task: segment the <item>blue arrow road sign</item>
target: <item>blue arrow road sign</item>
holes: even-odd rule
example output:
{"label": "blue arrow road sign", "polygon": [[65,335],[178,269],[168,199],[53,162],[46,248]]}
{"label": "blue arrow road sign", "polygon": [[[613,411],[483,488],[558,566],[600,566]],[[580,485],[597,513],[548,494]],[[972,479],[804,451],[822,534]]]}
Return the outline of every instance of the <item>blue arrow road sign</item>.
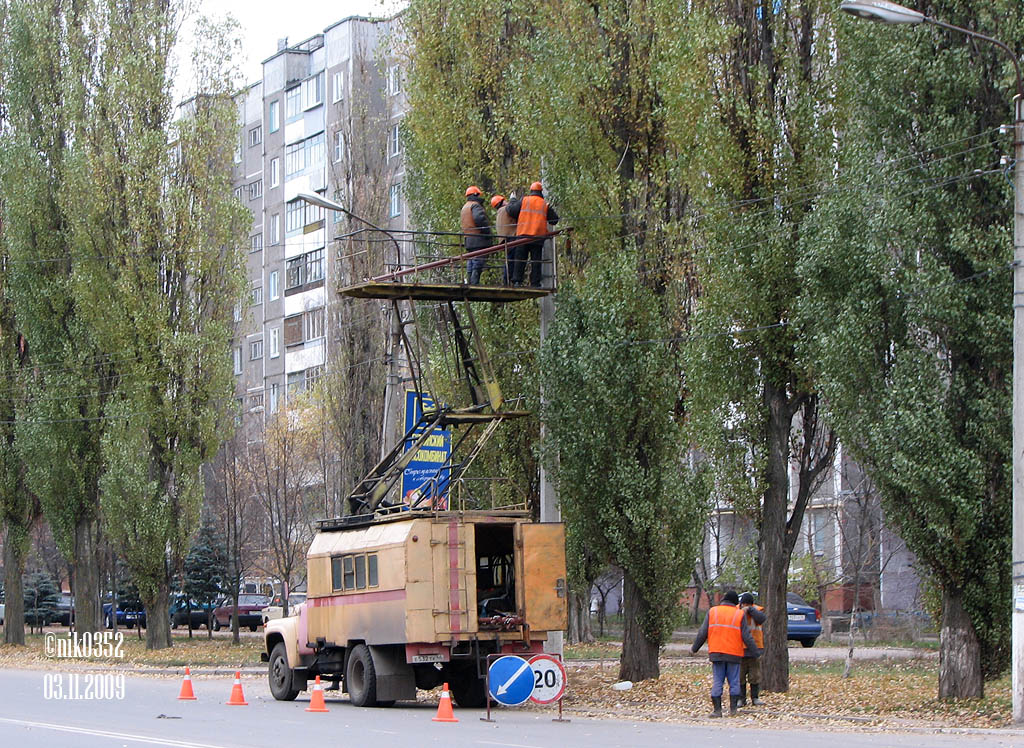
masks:
{"label": "blue arrow road sign", "polygon": [[534,687],[534,676],[533,671],[528,661],[521,657],[509,655],[498,658],[492,663],[489,669],[489,688],[491,697],[496,701],[504,705],[511,706],[522,704],[530,698]]}

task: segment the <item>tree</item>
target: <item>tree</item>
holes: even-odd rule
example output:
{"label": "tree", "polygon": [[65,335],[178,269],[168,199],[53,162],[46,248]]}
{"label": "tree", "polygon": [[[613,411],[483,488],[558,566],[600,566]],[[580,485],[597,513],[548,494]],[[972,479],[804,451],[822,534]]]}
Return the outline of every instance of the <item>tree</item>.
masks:
{"label": "tree", "polygon": [[[1011,362],[1011,241],[1004,217],[1012,204],[1012,189],[995,167],[1007,146],[994,132],[1006,120],[1015,76],[1000,50],[930,27],[895,39],[890,30],[851,24],[840,38],[849,111],[840,166],[851,189],[837,189],[823,205],[817,230],[807,238],[808,252],[798,271],[807,288],[805,318],[830,322],[809,327],[808,344],[839,432],[880,490],[886,515],[942,591],[942,614],[939,698],[980,697],[986,679],[1004,671],[1009,662],[1011,570],[1005,560],[1010,556]],[[949,22],[981,28],[1021,48],[1024,37],[1024,14],[1017,3],[946,2],[935,2],[928,12]]]}
{"label": "tree", "polygon": [[[56,616],[59,597],[59,591],[52,578],[44,571],[35,571],[28,574],[22,583],[23,593],[23,608],[25,619],[30,622],[30,629],[34,626],[41,632],[44,625]],[[13,603],[8,594],[7,599],[9,605]]]}
{"label": "tree", "polygon": [[188,612],[188,626],[190,639],[192,634],[191,605],[193,601],[202,606],[207,612],[207,628],[208,638],[212,638],[212,618],[213,604],[221,597],[228,582],[228,562],[224,539],[212,520],[208,519],[201,524],[199,531],[185,560],[182,588]]}
{"label": "tree", "polygon": [[557,485],[563,516],[576,541],[624,570],[624,645],[619,678],[637,681],[658,676],[658,650],[671,634],[703,525],[707,495],[701,473],[691,473],[680,450],[681,432],[674,415],[679,393],[678,366],[666,361],[669,344],[649,342],[665,339],[668,325],[658,297],[637,282],[635,262],[620,257],[615,264],[596,267],[580,289],[562,289],[558,317],[543,347],[542,361],[547,401],[542,413],[552,438],[549,462]]}
{"label": "tree", "polygon": [[754,518],[758,536],[760,598],[766,609],[762,686],[771,691],[788,691],[786,590],[789,562],[809,498],[833,457],[836,441],[824,419],[812,369],[799,351],[800,328],[793,323],[804,290],[795,271],[803,246],[800,241],[815,205],[815,197],[832,178],[835,161],[833,128],[835,120],[833,70],[835,65],[831,4],[815,1],[797,3],[750,3],[710,0],[698,4],[708,15],[707,33],[723,41],[712,53],[708,79],[699,86],[710,93],[703,104],[699,137],[707,178],[694,184],[703,207],[699,225],[702,235],[697,258],[701,292],[694,323],[694,336],[687,350],[687,387],[692,394],[693,438],[707,454],[721,498]]}

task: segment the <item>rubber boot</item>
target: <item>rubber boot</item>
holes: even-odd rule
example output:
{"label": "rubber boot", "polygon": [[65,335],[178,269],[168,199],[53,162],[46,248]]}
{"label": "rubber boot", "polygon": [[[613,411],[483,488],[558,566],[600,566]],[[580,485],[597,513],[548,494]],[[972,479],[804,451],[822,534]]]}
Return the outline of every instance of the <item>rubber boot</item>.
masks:
{"label": "rubber boot", "polygon": [[738,703],[739,706],[744,707],[747,705],[747,684],[742,682]]}
{"label": "rubber boot", "polygon": [[723,716],[722,711],[722,697],[711,697],[712,702],[714,708],[712,713],[708,715],[711,718],[720,718]]}
{"label": "rubber boot", "polygon": [[730,716],[736,716],[739,712],[738,707],[739,695],[730,695]]}
{"label": "rubber boot", "polygon": [[750,688],[751,696],[751,704],[754,706],[760,706],[763,702],[759,698],[760,687],[759,684],[751,684]]}

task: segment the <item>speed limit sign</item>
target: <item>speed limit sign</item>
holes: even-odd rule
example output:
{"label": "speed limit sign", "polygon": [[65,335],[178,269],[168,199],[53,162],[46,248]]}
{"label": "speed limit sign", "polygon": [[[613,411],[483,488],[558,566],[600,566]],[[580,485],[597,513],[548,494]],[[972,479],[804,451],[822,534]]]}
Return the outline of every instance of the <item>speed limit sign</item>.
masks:
{"label": "speed limit sign", "polygon": [[534,679],[534,687],[530,700],[539,704],[548,704],[559,700],[564,693],[567,679],[565,669],[559,660],[547,654],[538,654],[529,660]]}

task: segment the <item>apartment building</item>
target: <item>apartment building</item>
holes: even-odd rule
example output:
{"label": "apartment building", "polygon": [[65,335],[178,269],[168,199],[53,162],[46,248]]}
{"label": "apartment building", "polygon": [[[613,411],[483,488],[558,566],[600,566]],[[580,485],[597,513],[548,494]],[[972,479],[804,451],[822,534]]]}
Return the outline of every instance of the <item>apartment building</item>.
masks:
{"label": "apartment building", "polygon": [[354,213],[388,229],[406,229],[407,216],[402,192],[403,169],[400,124],[405,108],[401,69],[392,53],[399,30],[397,20],[349,17],[296,44],[281,40],[276,51],[263,62],[263,76],[236,97],[241,126],[233,176],[235,193],[252,211],[246,268],[251,290],[246,303],[236,310],[233,356],[237,400],[247,422],[254,423],[279,410],[288,400],[309,388],[332,359],[332,308],[344,269],[336,237],[350,229],[344,214],[315,207],[298,198],[299,193],[318,193],[345,206]]}

